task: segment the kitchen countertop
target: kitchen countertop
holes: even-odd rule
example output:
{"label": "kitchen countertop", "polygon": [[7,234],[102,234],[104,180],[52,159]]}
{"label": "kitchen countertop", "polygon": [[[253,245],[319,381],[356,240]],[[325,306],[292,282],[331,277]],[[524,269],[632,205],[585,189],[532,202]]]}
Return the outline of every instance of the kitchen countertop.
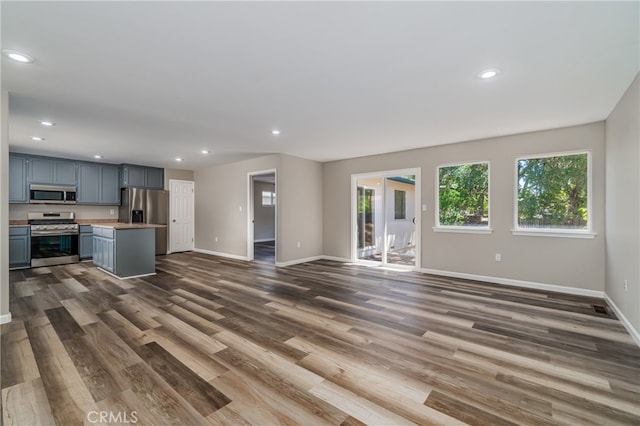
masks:
{"label": "kitchen countertop", "polygon": [[155,228],[166,228],[166,225],[153,224],[133,223],[92,223],[91,225],[94,227],[106,228],[118,230],[136,229]]}
{"label": "kitchen countertop", "polygon": [[114,223],[114,219],[78,219],[74,220],[80,225],[94,225],[107,223],[108,224],[112,224]]}

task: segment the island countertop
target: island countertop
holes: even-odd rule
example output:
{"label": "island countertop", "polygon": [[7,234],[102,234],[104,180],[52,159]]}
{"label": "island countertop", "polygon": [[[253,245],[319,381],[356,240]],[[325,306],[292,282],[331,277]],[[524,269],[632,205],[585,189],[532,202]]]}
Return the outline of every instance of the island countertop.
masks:
{"label": "island countertop", "polygon": [[154,228],[166,228],[166,225],[156,224],[134,223],[125,223],[116,222],[112,223],[93,223],[89,225],[100,228],[105,228],[117,230],[137,229]]}

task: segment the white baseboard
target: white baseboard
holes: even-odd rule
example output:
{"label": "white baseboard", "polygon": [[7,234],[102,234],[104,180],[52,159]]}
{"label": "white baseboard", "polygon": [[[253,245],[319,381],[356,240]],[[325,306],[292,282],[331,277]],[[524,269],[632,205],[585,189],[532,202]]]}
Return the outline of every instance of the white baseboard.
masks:
{"label": "white baseboard", "polygon": [[285,262],[276,262],[276,267],[284,267],[302,263],[310,262],[318,260],[327,260],[345,263],[351,263],[350,259],[338,257],[323,255],[314,256]]}
{"label": "white baseboard", "polygon": [[193,251],[204,254],[206,254],[223,257],[232,259],[239,260],[249,261],[250,259],[246,256],[236,255],[227,253],[219,252],[208,250],[196,248],[194,248]]}
{"label": "white baseboard", "polygon": [[115,278],[120,280],[124,280],[143,277],[149,276],[156,275],[156,272],[144,274],[130,276],[122,277],[118,276],[111,272],[100,267],[97,268],[97,269]]}
{"label": "white baseboard", "polygon": [[283,262],[276,262],[276,267],[285,267],[303,263],[311,262],[325,258],[323,256],[319,255],[320,256],[315,256],[304,258]]}
{"label": "white baseboard", "polygon": [[269,242],[275,242],[275,238],[267,238],[265,239],[256,239],[255,238],[254,243]]}
{"label": "white baseboard", "polygon": [[635,328],[622,312],[612,299],[604,292],[604,298],[608,304],[613,310],[620,321],[624,326],[639,347],[640,347],[640,332],[637,330]]}
{"label": "white baseboard", "polygon": [[10,323],[12,319],[11,313],[9,311],[9,313],[2,315],[0,315],[0,324],[3,324]]}
{"label": "white baseboard", "polygon": [[326,260],[341,262],[346,263],[352,263],[352,260],[348,258],[344,258],[333,256],[321,255],[323,256],[320,256],[321,259]]}
{"label": "white baseboard", "polygon": [[462,273],[424,268],[419,270],[424,273],[429,274],[487,282],[492,283],[510,286],[557,292],[568,294],[598,298],[603,299],[605,295],[603,291],[590,290],[573,287],[560,286],[552,284],[541,283],[517,280],[513,279]]}

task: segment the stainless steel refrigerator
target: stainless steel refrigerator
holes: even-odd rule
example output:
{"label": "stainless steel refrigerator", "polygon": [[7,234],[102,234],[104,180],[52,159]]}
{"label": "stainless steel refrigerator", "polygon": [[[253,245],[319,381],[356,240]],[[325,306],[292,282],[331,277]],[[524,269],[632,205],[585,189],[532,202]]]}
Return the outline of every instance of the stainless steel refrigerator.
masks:
{"label": "stainless steel refrigerator", "polygon": [[[139,188],[123,188],[121,194],[121,205],[119,209],[119,221],[127,223],[139,223],[168,225],[168,191]],[[156,255],[162,255],[167,253],[167,227],[156,228]]]}

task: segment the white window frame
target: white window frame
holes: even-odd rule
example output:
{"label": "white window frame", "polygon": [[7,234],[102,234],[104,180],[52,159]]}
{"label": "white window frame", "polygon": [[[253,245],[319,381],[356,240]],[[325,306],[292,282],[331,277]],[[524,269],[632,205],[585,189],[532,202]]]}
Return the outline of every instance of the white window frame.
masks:
{"label": "white window frame", "polygon": [[[436,167],[435,172],[435,225],[432,229],[436,232],[464,233],[475,234],[490,234],[494,231],[491,227],[491,215],[492,209],[491,202],[491,166],[490,161],[486,160],[481,161],[471,161],[441,164]],[[440,169],[443,168],[470,165],[474,165],[477,164],[487,164],[488,184],[488,197],[489,213],[487,225],[477,226],[443,225],[440,224],[439,217],[440,205],[439,207],[440,173]]]}
{"label": "white window frame", "polygon": [[[516,158],[514,164],[514,177],[513,222],[514,226],[511,231],[514,236],[553,237],[566,238],[571,238],[594,239],[597,234],[593,232],[593,205],[592,164],[592,154],[591,150],[577,150],[575,151],[565,151],[550,153],[525,155]],[[574,155],[587,154],[587,206],[588,216],[586,229],[530,228],[521,228],[518,224],[518,191],[519,187],[518,180],[518,163],[522,160],[547,158]]]}
{"label": "white window frame", "polygon": [[[276,195],[275,191],[263,191],[265,190],[261,191],[261,206],[264,207],[274,207],[276,203]],[[269,204],[265,204],[264,202],[265,198],[265,193],[269,193],[270,194],[269,199],[270,199],[270,203]]]}

